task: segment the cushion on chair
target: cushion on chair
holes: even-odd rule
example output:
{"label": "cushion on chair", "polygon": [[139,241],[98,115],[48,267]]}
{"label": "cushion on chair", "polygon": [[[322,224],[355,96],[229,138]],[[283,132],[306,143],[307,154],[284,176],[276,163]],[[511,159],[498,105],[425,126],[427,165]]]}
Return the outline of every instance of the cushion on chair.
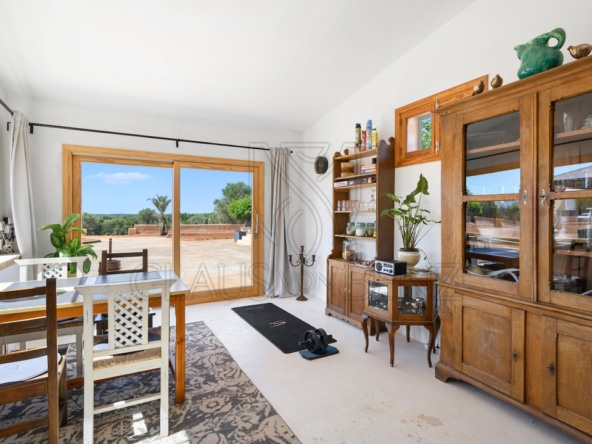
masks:
{"label": "cushion on chair", "polygon": [[[38,357],[22,361],[0,364],[0,386],[28,380],[46,373],[48,369],[47,356]],[[60,353],[58,353],[58,365],[61,361],[62,357]]]}

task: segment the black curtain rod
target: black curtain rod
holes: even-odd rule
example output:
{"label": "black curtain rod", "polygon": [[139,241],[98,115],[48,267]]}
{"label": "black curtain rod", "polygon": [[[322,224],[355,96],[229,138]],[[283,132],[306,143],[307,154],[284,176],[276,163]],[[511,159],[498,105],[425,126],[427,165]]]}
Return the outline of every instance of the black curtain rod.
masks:
{"label": "black curtain rod", "polygon": [[0,100],[0,104],[12,115],[14,115],[14,113],[12,109],[1,99]]}
{"label": "black curtain rod", "polygon": [[[183,142],[219,146],[231,147],[256,150],[262,150],[269,151],[269,148],[258,147],[212,142],[185,139],[156,136],[111,131],[83,128],[54,125],[35,123],[29,123],[30,127],[30,133],[33,134],[34,128],[36,126],[41,127],[62,129],[69,130],[90,132],[126,136],[171,141],[175,141],[177,149],[179,146],[179,142]],[[2,105],[6,106],[2,101]]]}

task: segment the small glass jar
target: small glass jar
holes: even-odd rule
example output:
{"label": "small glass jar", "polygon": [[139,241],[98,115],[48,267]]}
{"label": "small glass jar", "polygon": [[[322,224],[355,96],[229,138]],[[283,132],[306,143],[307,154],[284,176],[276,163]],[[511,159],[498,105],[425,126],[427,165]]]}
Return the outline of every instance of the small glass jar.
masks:
{"label": "small glass jar", "polygon": [[366,235],[366,223],[362,222],[357,222],[355,228],[355,235],[358,237],[365,237]]}
{"label": "small glass jar", "polygon": [[354,222],[348,222],[346,228],[346,235],[350,236],[354,236],[356,233],[356,227]]}
{"label": "small glass jar", "polygon": [[366,224],[366,235],[369,237],[374,237],[375,231],[375,222],[371,222]]}
{"label": "small glass jar", "polygon": [[355,252],[353,246],[353,242],[348,240],[347,240],[343,242],[343,245],[342,258],[347,261],[351,261],[355,260]]}

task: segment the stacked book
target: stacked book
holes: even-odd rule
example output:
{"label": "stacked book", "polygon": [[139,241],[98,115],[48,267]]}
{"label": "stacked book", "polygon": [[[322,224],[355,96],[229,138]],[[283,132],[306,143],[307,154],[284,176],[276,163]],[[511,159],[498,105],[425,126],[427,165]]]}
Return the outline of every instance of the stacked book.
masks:
{"label": "stacked book", "polygon": [[369,164],[367,165],[361,165],[360,168],[360,174],[367,174],[376,173],[376,169],[377,165],[375,164]]}

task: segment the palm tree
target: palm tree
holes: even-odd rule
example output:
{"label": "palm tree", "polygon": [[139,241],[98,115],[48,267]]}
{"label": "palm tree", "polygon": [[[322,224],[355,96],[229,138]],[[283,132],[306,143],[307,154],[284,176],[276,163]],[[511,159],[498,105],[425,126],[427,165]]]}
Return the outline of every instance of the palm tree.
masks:
{"label": "palm tree", "polygon": [[156,197],[146,199],[151,202],[156,208],[160,214],[161,219],[162,223],[160,234],[165,236],[168,232],[168,228],[166,219],[165,212],[171,201],[167,196],[159,196],[157,193]]}

